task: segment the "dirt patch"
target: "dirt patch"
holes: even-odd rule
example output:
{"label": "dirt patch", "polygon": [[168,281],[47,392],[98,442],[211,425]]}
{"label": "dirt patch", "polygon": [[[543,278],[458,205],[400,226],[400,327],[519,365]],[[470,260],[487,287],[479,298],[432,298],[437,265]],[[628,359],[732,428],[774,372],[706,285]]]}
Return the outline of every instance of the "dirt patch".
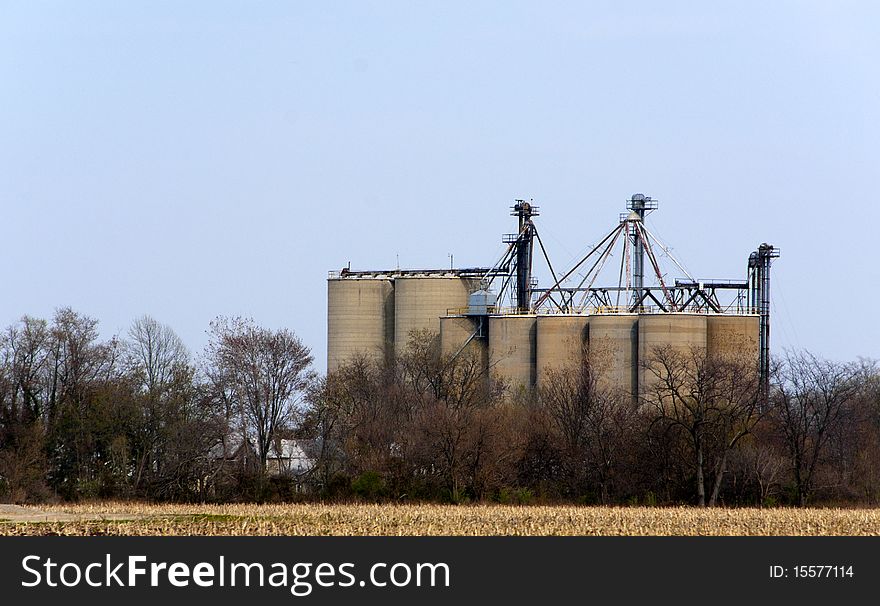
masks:
{"label": "dirt patch", "polygon": [[130,520],[141,519],[147,516],[138,514],[94,513],[68,513],[47,511],[10,504],[0,504],[0,523],[18,523],[51,522],[97,521],[106,520]]}

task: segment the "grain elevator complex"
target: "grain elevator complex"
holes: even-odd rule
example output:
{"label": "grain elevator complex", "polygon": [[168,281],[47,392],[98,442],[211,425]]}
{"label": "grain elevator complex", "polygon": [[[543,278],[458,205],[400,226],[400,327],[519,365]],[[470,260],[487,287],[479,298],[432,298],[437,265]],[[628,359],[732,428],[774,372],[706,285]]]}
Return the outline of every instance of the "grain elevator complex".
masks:
{"label": "grain elevator complex", "polygon": [[[754,362],[764,378],[769,364],[770,307],[770,264],[780,251],[765,243],[749,256],[744,280],[694,279],[646,226],[646,217],[657,208],[657,201],[638,193],[627,200],[627,211],[607,234],[569,269],[557,273],[533,219],[540,215],[535,205],[518,199],[511,214],[517,218],[517,232],[503,236],[504,252],[493,266],[451,269],[416,270],[334,271],[328,277],[328,372],[333,372],[356,355],[379,356],[404,350],[413,331],[424,330],[439,334],[441,352],[448,357],[475,356],[489,377],[503,380],[511,389],[542,387],[552,372],[574,367],[586,354],[602,368],[601,379],[605,386],[636,396],[647,387],[644,363],[659,347],[705,351],[713,356],[733,356]],[[532,271],[536,259],[546,267],[552,285],[540,289]],[[660,263],[670,263],[681,277],[670,282]],[[612,284],[600,282],[606,268],[613,271]]]}

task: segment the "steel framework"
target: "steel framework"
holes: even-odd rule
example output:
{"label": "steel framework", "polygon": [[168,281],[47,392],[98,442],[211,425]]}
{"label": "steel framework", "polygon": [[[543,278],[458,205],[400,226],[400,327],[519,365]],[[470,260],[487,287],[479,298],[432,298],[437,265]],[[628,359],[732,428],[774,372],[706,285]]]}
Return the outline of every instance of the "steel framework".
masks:
{"label": "steel framework", "polygon": [[[769,362],[769,269],[771,259],[779,256],[779,250],[765,243],[750,257],[748,278],[744,280],[730,279],[695,279],[672,253],[645,225],[645,216],[658,208],[658,201],[642,194],[635,194],[625,202],[628,213],[621,215],[618,224],[561,276],[557,275],[533,218],[539,215],[537,205],[517,199],[511,214],[518,217],[519,233],[503,235],[503,242],[508,245],[498,262],[481,275],[483,288],[489,289],[497,277],[501,280],[495,312],[519,314],[664,313],[755,314],[761,317],[760,342],[762,372],[766,373]],[[532,272],[535,240],[554,282],[549,288],[538,288]],[[599,284],[600,274],[614,255],[617,247],[620,260],[615,286]],[[685,276],[670,283],[661,267],[659,251],[670,260],[673,266]],[[646,284],[646,275],[651,276],[653,284]],[[509,307],[502,304],[505,297],[509,300]]]}

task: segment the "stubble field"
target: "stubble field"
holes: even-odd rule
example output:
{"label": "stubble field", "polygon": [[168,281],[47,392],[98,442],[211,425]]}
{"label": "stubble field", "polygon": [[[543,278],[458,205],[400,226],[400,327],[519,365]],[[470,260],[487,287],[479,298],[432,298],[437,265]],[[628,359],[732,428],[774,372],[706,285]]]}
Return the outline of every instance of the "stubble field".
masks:
{"label": "stubble field", "polygon": [[292,536],[339,535],[347,536],[528,535],[737,535],[880,535],[880,509],[719,509],[619,507],[533,506],[353,505],[299,504],[259,505],[240,504],[220,505],[178,505],[107,502],[94,504],[52,506],[35,509],[6,507],[0,510],[0,535],[288,535]]}

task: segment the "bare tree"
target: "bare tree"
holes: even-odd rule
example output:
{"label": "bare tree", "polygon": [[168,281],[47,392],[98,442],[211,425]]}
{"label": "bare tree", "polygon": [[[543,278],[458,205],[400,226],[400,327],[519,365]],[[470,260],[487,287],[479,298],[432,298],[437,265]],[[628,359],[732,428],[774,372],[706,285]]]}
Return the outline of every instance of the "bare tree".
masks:
{"label": "bare tree", "polygon": [[780,430],[787,446],[799,504],[805,506],[814,490],[817,467],[826,450],[831,437],[859,390],[858,369],[855,365],[836,363],[805,353],[788,353],[782,363],[778,381],[772,394],[772,402]]}
{"label": "bare tree", "polygon": [[880,364],[874,359],[859,359],[857,363],[857,375],[860,388],[853,408],[859,411],[859,421],[855,436],[843,434],[841,438],[846,439],[855,455],[851,467],[852,471],[850,480],[853,492],[873,505],[880,501]]}
{"label": "bare tree", "polygon": [[275,331],[257,326],[252,320],[219,318],[211,324],[210,335],[211,339],[207,349],[207,359],[210,374],[224,377],[225,395],[237,409],[241,428],[245,438],[253,438],[262,469],[266,467],[266,461],[277,430],[286,424],[293,422],[303,395],[314,375],[310,368],[313,359],[308,348],[290,330],[282,329]]}
{"label": "bare tree", "polygon": [[[345,466],[349,473],[356,476],[369,470],[386,475],[395,450],[401,447],[405,426],[409,420],[411,405],[392,370],[368,356],[355,356],[328,376],[320,389],[311,394],[310,422],[324,446],[322,465],[325,481],[329,480],[333,472],[343,468],[340,460],[333,461],[329,458],[346,452]],[[334,444],[339,446],[340,450],[332,448]]]}
{"label": "bare tree", "polygon": [[310,399],[309,424],[313,436],[321,436],[327,458],[322,464],[324,476],[331,469],[343,469],[354,478],[367,474],[378,475],[387,493],[401,496],[417,484],[453,500],[464,498],[479,498],[498,487],[508,470],[513,470],[518,434],[508,430],[516,423],[515,415],[500,405],[475,352],[465,351],[456,356],[441,355],[436,333],[416,330],[411,336],[407,349],[379,362],[363,357],[353,358],[330,374]]}
{"label": "bare tree", "polygon": [[[114,423],[122,424],[127,397],[122,397],[125,391],[121,380],[124,373],[119,361],[120,349],[118,340],[114,337],[107,341],[100,341],[96,320],[66,307],[56,311],[49,329],[48,352],[44,381],[46,418],[48,435],[47,452],[50,459],[50,483],[63,494],[70,496],[87,492],[100,483],[102,474],[111,468],[103,463],[107,460]],[[120,475],[124,476],[125,470],[119,469]]]}
{"label": "bare tree", "polygon": [[46,368],[48,356],[49,329],[45,320],[24,316],[18,324],[8,327],[0,339],[0,348],[4,362],[3,367],[7,371],[8,390],[2,399],[5,404],[2,411],[4,417],[29,422],[41,420],[45,411],[45,393],[42,381]]}
{"label": "bare tree", "polygon": [[138,421],[133,429],[135,466],[133,477],[134,488],[138,490],[144,478],[157,478],[164,474],[169,443],[173,438],[178,442],[173,450],[178,450],[180,445],[175,426],[184,415],[186,406],[193,400],[192,395],[187,393],[192,386],[192,371],[187,350],[182,341],[172,329],[149,316],[143,316],[133,321],[128,332],[128,339],[123,343],[128,378],[136,384],[139,416]]}
{"label": "bare tree", "polygon": [[456,501],[466,497],[479,498],[498,484],[503,461],[512,461],[518,440],[504,430],[513,417],[511,411],[500,402],[500,390],[489,382],[477,351],[465,350],[454,356],[440,354],[437,334],[413,332],[406,352],[399,356],[403,385],[413,403],[411,407],[412,428],[409,434],[414,463],[423,471],[429,470],[441,483],[447,498]]}
{"label": "bare tree", "polygon": [[692,466],[696,481],[697,505],[706,506],[706,468],[714,471],[714,480],[708,502],[710,507],[716,504],[730,453],[740,440],[749,434],[761,417],[759,383],[754,366],[710,357],[703,349],[695,348],[685,351],[669,347],[657,347],[644,365],[646,376],[646,393],[640,395],[652,418],[652,426],[666,433],[678,432],[684,435],[689,446]]}
{"label": "bare tree", "polygon": [[56,311],[50,330],[48,370],[47,376],[49,417],[51,418],[59,406],[69,402],[80,404],[85,401],[90,383],[97,381],[106,381],[118,376],[120,372],[119,361],[119,343],[115,337],[105,343],[98,340],[97,320],[68,308],[62,308]]}
{"label": "bare tree", "polygon": [[566,468],[566,475],[575,485],[571,487],[578,491],[585,482],[594,482],[601,502],[610,502],[611,491],[629,434],[632,430],[636,415],[628,397],[623,397],[606,385],[600,364],[596,364],[585,350],[580,359],[558,370],[550,370],[538,391],[538,399],[554,430]]}
{"label": "bare tree", "polygon": [[45,422],[44,415],[46,402],[43,378],[47,367],[49,332],[46,320],[24,316],[18,323],[7,328],[0,338],[0,483],[4,483],[11,497],[17,501],[45,493],[46,462],[44,446],[45,440]]}
{"label": "bare tree", "polygon": [[137,374],[143,388],[147,393],[157,395],[172,382],[176,372],[189,363],[189,354],[181,339],[170,327],[159,322],[153,318],[145,315],[133,321],[128,331],[128,339],[124,345],[128,358],[129,367]]}

